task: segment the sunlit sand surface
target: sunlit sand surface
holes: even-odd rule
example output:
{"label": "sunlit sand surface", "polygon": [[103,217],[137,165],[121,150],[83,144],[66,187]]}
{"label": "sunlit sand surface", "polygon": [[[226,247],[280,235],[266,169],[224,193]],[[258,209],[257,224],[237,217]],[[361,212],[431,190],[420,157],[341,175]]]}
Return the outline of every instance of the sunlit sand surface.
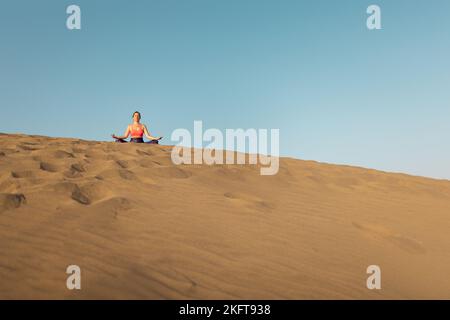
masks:
{"label": "sunlit sand surface", "polygon": [[[124,144],[35,136],[2,134],[0,138],[0,298],[7,299],[274,299],[411,299],[450,299],[450,182],[355,167],[281,158],[279,174],[261,177],[258,165],[174,165],[170,158],[171,146]],[[82,289],[70,291],[66,287],[66,268],[70,265],[80,265]],[[366,285],[368,265],[379,265],[382,272],[382,290],[368,290]]]}

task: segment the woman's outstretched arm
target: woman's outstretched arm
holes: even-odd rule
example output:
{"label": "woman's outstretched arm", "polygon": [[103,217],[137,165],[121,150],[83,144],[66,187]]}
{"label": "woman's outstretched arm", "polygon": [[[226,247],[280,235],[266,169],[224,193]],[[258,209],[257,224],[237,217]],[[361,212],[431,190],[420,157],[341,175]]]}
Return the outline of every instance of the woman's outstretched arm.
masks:
{"label": "woman's outstretched arm", "polygon": [[146,126],[147,125],[143,125],[144,132],[147,138],[151,140],[159,140],[163,138],[161,137],[155,137],[151,136]]}
{"label": "woman's outstretched arm", "polygon": [[126,139],[130,134],[130,126],[128,126],[125,132],[124,136],[117,136],[114,134],[112,134],[112,137],[115,139]]}

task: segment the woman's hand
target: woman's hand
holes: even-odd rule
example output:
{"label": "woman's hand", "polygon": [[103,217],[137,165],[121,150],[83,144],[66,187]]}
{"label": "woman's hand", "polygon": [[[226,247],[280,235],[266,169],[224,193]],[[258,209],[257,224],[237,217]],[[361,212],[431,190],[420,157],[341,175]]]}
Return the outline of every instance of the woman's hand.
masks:
{"label": "woman's hand", "polygon": [[117,136],[114,134],[110,135],[115,139],[116,139],[120,140],[128,138],[129,134],[130,136],[131,131],[130,127],[132,126],[129,125],[126,130],[124,136]]}

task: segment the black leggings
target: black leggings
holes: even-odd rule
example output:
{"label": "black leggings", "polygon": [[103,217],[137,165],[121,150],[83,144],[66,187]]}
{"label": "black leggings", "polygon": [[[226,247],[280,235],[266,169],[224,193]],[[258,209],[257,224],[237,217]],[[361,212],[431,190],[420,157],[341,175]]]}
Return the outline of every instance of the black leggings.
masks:
{"label": "black leggings", "polygon": [[[129,142],[132,143],[140,143],[155,144],[159,144],[158,140],[153,140],[146,142],[144,142],[143,138],[131,138]],[[126,143],[128,142],[124,139],[116,139],[116,142],[122,143]]]}

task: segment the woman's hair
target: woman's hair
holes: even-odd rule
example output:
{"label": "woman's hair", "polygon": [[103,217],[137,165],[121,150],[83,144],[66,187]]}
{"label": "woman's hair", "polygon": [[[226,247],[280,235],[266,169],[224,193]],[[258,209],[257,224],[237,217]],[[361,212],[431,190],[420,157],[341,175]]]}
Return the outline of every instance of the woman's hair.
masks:
{"label": "woman's hair", "polygon": [[141,115],[139,111],[135,111],[132,115],[133,118],[136,113],[139,115],[139,119],[141,119]]}

